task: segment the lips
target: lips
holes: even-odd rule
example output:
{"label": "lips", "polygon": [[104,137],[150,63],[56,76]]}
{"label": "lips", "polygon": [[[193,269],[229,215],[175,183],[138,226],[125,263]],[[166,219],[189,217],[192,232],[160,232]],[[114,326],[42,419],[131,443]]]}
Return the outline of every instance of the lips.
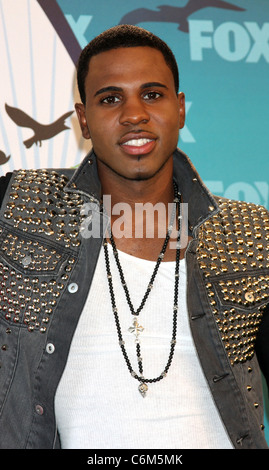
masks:
{"label": "lips", "polygon": [[126,153],[130,155],[145,155],[151,152],[154,148],[156,144],[156,137],[149,133],[142,132],[137,134],[131,133],[126,134],[120,141],[119,144],[124,151]]}

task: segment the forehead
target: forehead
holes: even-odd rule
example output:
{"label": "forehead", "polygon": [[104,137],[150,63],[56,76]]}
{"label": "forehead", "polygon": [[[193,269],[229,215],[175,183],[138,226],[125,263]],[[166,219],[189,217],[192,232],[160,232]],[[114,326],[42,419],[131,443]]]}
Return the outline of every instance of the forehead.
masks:
{"label": "forehead", "polygon": [[174,87],[174,80],[172,72],[166,63],[162,54],[159,50],[146,46],[144,47],[134,47],[113,49],[109,51],[103,52],[91,58],[85,84],[86,93],[91,89],[94,93],[94,89],[109,85],[122,86],[128,87],[136,83],[159,81],[165,82],[166,86],[170,87]]}

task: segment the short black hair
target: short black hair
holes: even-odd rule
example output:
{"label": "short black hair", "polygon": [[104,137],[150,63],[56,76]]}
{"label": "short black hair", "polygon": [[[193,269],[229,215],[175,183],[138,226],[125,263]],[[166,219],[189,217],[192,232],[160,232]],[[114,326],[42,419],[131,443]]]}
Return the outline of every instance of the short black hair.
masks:
{"label": "short black hair", "polygon": [[125,47],[134,47],[147,46],[158,50],[162,53],[166,63],[171,70],[174,78],[176,94],[178,93],[179,85],[179,76],[177,63],[174,54],[166,43],[156,35],[140,27],[131,25],[118,25],[105,31],[93,39],[82,51],[79,58],[77,66],[77,79],[78,87],[82,103],[85,104],[86,99],[85,92],[85,80],[88,72],[90,59],[94,56],[100,53],[114,49]]}

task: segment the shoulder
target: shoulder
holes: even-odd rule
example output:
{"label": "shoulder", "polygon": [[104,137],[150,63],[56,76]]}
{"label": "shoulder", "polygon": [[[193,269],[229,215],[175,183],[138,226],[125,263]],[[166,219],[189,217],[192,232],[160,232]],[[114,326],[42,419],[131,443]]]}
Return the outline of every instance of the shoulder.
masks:
{"label": "shoulder", "polygon": [[242,236],[246,245],[252,246],[254,242],[250,242],[251,239],[258,243],[262,240],[267,242],[269,238],[269,212],[264,206],[253,203],[228,199],[214,196],[218,206],[218,212],[216,213],[206,221],[203,227],[203,231],[213,230],[212,236],[216,238],[221,235],[223,239],[229,242],[230,238],[241,245]]}
{"label": "shoulder", "polygon": [[249,202],[229,199],[214,196],[219,208],[219,212],[215,215],[215,219],[223,220],[222,221],[226,226],[229,222],[233,224],[233,228],[235,229],[237,225],[244,226],[245,230],[248,231],[248,228],[255,229],[255,230],[259,229],[259,224],[264,227],[268,228],[269,222],[269,212],[264,206]]}
{"label": "shoulder", "polygon": [[228,273],[243,273],[250,270],[261,269],[268,271],[269,249],[269,213],[265,207],[250,203],[216,197],[216,201],[218,205],[219,211],[210,217],[200,228],[198,236],[199,243],[197,249],[198,259],[203,270],[206,276],[218,275]]}

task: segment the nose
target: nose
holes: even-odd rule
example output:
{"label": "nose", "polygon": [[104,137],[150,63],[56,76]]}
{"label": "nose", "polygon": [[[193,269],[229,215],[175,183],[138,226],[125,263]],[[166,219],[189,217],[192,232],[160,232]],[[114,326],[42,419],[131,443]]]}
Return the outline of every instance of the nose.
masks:
{"label": "nose", "polygon": [[125,125],[133,124],[138,124],[142,122],[148,122],[150,118],[148,111],[146,110],[146,106],[141,100],[141,98],[137,97],[135,98],[131,98],[125,101],[121,107],[120,124]]}

